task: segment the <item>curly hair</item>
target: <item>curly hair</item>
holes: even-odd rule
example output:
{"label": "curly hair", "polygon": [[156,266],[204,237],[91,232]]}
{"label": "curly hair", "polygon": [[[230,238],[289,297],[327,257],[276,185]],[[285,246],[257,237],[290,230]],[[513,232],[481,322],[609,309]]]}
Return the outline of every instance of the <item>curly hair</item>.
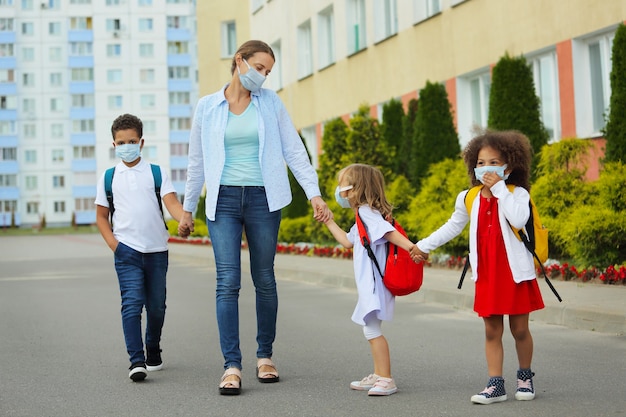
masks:
{"label": "curly hair", "polygon": [[143,123],[138,117],[131,114],[124,114],[117,117],[112,124],[111,128],[111,132],[114,140],[115,140],[115,136],[118,131],[123,130],[134,129],[138,135],[138,139],[141,139],[143,136]]}
{"label": "curly hair", "polygon": [[476,178],[474,171],[477,163],[479,151],[485,147],[490,147],[500,153],[502,159],[507,165],[509,170],[511,171],[506,183],[518,186],[530,191],[530,173],[533,151],[529,140],[525,135],[518,131],[513,130],[501,131],[487,131],[474,138],[468,143],[463,152],[463,157],[472,186],[482,184]]}
{"label": "curly hair", "polygon": [[373,166],[365,164],[356,163],[343,168],[338,174],[338,179],[340,183],[346,183],[353,186],[349,194],[349,200],[353,208],[358,206],[367,205],[373,209],[377,210],[387,219],[391,217],[393,207],[387,200],[385,194],[385,182],[382,172],[377,168]]}
{"label": "curly hair", "polygon": [[263,52],[269,54],[275,62],[275,57],[272,48],[266,43],[262,41],[258,40],[249,40],[241,45],[233,56],[231,67],[231,76],[235,71],[237,66],[236,62],[236,58],[239,53],[243,59],[247,60],[253,55],[258,52]]}

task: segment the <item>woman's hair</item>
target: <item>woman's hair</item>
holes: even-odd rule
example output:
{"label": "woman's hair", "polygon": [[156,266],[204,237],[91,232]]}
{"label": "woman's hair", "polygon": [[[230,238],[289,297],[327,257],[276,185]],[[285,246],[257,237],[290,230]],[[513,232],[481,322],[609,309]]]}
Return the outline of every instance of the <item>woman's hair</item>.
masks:
{"label": "woman's hair", "polygon": [[356,163],[358,164],[352,164],[342,169],[338,174],[338,181],[344,185],[352,185],[353,187],[349,192],[350,196],[349,201],[353,207],[357,207],[365,205],[377,210],[386,218],[390,217],[392,212],[393,207],[387,200],[384,192],[385,188],[384,178],[381,171],[377,168],[369,165]]}
{"label": "woman's hair", "polygon": [[111,132],[114,140],[117,132],[121,130],[134,129],[137,133],[139,139],[143,138],[143,125],[141,120],[137,117],[131,114],[123,114],[116,118],[112,124],[111,128]]}
{"label": "woman's hair", "polygon": [[247,60],[253,55],[258,52],[261,52],[269,54],[275,62],[275,57],[273,51],[269,45],[262,41],[258,40],[249,40],[241,45],[234,55],[232,60],[231,67],[231,76],[235,71],[237,66],[236,61],[236,56],[240,53],[243,59]]}
{"label": "woman's hair", "polygon": [[532,158],[532,147],[529,140],[525,135],[518,131],[511,130],[505,131],[488,131],[474,138],[468,143],[463,152],[463,158],[466,165],[469,177],[473,186],[482,184],[476,178],[474,171],[477,163],[479,151],[485,147],[490,147],[499,152],[510,173],[506,183],[518,186],[530,191],[530,170]]}

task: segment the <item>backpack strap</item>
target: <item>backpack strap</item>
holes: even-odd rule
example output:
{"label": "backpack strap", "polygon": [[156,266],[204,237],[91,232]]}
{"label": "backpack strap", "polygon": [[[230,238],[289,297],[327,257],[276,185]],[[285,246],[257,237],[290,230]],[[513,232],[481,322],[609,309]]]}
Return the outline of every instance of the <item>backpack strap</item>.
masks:
{"label": "backpack strap", "polygon": [[156,198],[160,209],[165,226],[167,231],[167,225],[165,221],[164,216],[160,191],[162,182],[161,171],[159,166],[155,164],[150,164],[153,177],[154,181],[155,191]]}
{"label": "backpack strap", "polygon": [[115,170],[115,166],[106,170],[104,180],[105,192],[106,196],[109,206],[110,222],[112,226],[112,221],[113,213],[115,210],[113,202],[112,186],[112,182]]}
{"label": "backpack strap", "polygon": [[368,235],[366,226],[361,219],[357,209],[356,214],[356,222],[360,237],[362,245],[366,249],[368,256],[372,261],[376,267],[381,278],[384,278],[384,274],[382,272],[378,262],[373,252]]}

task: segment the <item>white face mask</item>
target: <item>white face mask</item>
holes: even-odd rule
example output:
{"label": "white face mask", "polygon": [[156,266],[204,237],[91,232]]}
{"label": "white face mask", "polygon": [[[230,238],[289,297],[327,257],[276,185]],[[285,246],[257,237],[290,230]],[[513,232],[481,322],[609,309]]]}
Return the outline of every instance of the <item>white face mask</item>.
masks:
{"label": "white face mask", "polygon": [[480,182],[484,184],[483,179],[484,174],[488,172],[493,172],[497,174],[500,178],[504,180],[508,179],[509,175],[504,173],[507,167],[507,164],[505,164],[501,166],[486,166],[478,167],[474,168],[475,176]]}
{"label": "white face mask", "polygon": [[259,90],[266,79],[266,77],[261,74],[250,66],[244,58],[243,61],[247,66],[248,70],[245,74],[241,74],[238,66],[237,69],[242,86],[251,92],[255,92]]}
{"label": "white face mask", "polygon": [[133,162],[138,159],[141,155],[140,150],[141,150],[139,142],[136,144],[127,144],[119,145],[115,146],[115,152],[116,156],[120,158],[125,162],[129,163]]}
{"label": "white face mask", "polygon": [[346,198],[341,196],[341,192],[349,190],[353,188],[353,186],[349,185],[351,186],[341,187],[337,186],[335,193],[335,198],[338,204],[343,208],[347,208],[347,209],[351,208],[350,201]]}

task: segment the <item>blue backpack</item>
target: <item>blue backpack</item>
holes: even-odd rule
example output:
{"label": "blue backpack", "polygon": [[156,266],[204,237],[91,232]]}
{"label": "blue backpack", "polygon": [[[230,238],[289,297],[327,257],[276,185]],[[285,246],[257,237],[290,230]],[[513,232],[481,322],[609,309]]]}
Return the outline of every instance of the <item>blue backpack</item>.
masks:
{"label": "blue backpack", "polygon": [[[115,209],[113,201],[112,182],[115,170],[115,167],[107,169],[105,173],[104,184],[106,197],[109,205],[110,221],[112,225],[113,221],[112,220]],[[162,202],[160,192],[162,181],[161,175],[161,171],[159,166],[154,164],[150,164],[151,169],[154,180],[155,192],[156,198],[163,218]],[[164,222],[166,228],[167,230],[167,226],[163,217]]]}

